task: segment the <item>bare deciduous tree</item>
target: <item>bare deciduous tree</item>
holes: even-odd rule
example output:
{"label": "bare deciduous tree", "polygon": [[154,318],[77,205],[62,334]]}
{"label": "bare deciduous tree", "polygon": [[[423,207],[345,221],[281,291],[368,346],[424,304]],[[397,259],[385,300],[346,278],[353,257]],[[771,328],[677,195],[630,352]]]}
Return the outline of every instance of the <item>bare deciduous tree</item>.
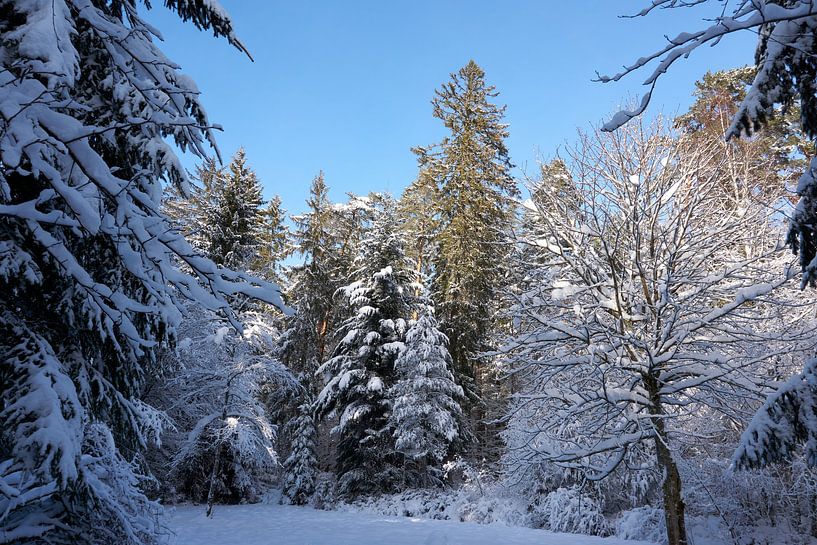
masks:
{"label": "bare deciduous tree", "polygon": [[739,206],[725,206],[718,175],[723,157],[712,144],[677,139],[659,126],[631,123],[613,133],[587,133],[570,153],[570,178],[551,188],[547,179],[533,187],[526,207],[531,231],[524,242],[539,263],[530,283],[515,296],[513,315],[518,332],[505,346],[512,372],[522,389],[513,402],[507,438],[519,456],[543,460],[580,471],[590,480],[604,479],[630,457],[650,455],[663,474],[663,499],[669,544],[687,544],[681,479],[676,452],[688,437],[682,422],[703,408],[729,419],[743,418],[754,409],[765,386],[756,370],[777,360],[786,360],[808,345],[806,332],[783,314],[798,310],[777,304],[787,289],[781,253],[774,237],[779,230],[770,211],[747,200]]}

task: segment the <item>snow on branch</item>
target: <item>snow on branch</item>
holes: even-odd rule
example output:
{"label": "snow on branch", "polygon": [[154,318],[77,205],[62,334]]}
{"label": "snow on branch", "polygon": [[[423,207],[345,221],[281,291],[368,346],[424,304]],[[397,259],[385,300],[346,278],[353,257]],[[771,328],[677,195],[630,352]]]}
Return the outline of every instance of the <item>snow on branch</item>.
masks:
{"label": "snow on branch", "polygon": [[[650,88],[636,109],[617,113],[603,127],[603,131],[614,131],[646,110],[656,83],[679,59],[687,57],[697,49],[705,44],[714,45],[725,36],[739,31],[752,30],[769,33],[765,38],[765,48],[759,71],[746,98],[727,132],[727,137],[739,136],[742,131],[749,131],[769,115],[769,108],[783,98],[771,85],[784,56],[793,51],[811,51],[800,43],[810,40],[810,33],[802,27],[814,30],[817,5],[811,0],[795,0],[784,5],[766,0],[755,1],[739,0],[730,15],[717,15],[708,27],[698,31],[681,33],[673,38],[669,38],[666,46],[638,59],[613,76],[598,75],[597,81],[604,83],[616,81],[657,61],[655,66],[642,84]],[[642,10],[637,16],[645,16],[657,8],[671,8],[688,7],[705,3],[705,0],[686,1],[672,0],[654,0],[650,6]]]}

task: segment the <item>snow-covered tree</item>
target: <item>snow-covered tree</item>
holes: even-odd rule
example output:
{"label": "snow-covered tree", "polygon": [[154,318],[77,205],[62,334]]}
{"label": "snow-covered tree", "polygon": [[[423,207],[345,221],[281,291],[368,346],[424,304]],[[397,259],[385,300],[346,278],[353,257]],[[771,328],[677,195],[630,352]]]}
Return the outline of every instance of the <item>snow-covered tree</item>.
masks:
{"label": "snow-covered tree", "polygon": [[291,422],[293,429],[292,435],[293,439],[291,453],[283,464],[285,473],[282,497],[289,503],[295,505],[302,505],[307,504],[315,491],[317,464],[315,453],[316,428],[313,413],[312,403],[307,403],[300,404],[298,417]]}
{"label": "snow-covered tree", "polygon": [[337,465],[340,494],[351,496],[395,488],[400,478],[389,419],[391,401],[388,394],[395,377],[394,363],[402,348],[410,306],[410,271],[395,228],[393,205],[389,203],[380,213],[371,231],[362,241],[355,261],[356,269],[354,275],[358,280],[343,288],[343,295],[353,313],[340,329],[342,337],[331,358],[319,368],[317,374],[324,378],[324,386],[315,403],[316,413],[323,418],[337,416],[338,422],[332,431],[337,437]]}
{"label": "snow-covered tree", "polygon": [[447,347],[447,338],[440,332],[431,307],[425,306],[417,320],[413,322],[406,333],[405,345],[395,362],[395,373],[397,381],[389,391],[393,404],[390,419],[394,432],[396,450],[416,465],[417,479],[424,480],[435,477],[440,464],[449,453],[451,448],[461,437],[463,413],[459,403],[464,397],[463,389],[456,384],[451,370],[452,362]]}
{"label": "snow-covered tree", "polygon": [[710,148],[693,148],[662,131],[631,123],[617,132],[588,134],[570,155],[570,178],[577,191],[551,191],[547,187],[531,189],[530,220],[538,223],[525,243],[541,252],[543,265],[527,287],[516,294],[513,315],[518,333],[506,345],[512,372],[522,391],[515,397],[507,433],[521,456],[581,471],[587,480],[600,480],[612,474],[636,452],[652,449],[654,462],[663,474],[663,501],[669,543],[686,543],[682,486],[678,463],[678,449],[688,438],[683,423],[703,410],[735,421],[753,408],[765,386],[761,370],[770,362],[793,358],[811,348],[809,329],[785,321],[779,294],[786,281],[769,210],[749,202],[734,208],[722,207],[717,163],[723,159]]}
{"label": "snow-covered tree", "polygon": [[[199,101],[199,91],[156,46],[157,31],[143,20],[137,1],[29,0],[2,2],[0,93],[0,301],[0,357],[4,363],[0,376],[0,460],[3,510],[0,525],[3,542],[152,543],[158,538],[157,518],[148,515],[159,507],[142,496],[131,456],[157,439],[163,419],[139,399],[146,374],[156,372],[156,348],[175,336],[181,300],[190,299],[240,325],[227,301],[238,293],[282,306],[277,287],[220,267],[194,251],[159,209],[163,179],[187,191],[188,178],[165,137],[171,137],[179,147],[204,157],[206,142],[213,143],[212,128]],[[208,29],[243,50],[224,11],[214,2],[169,1],[169,9],[198,27]]]}
{"label": "snow-covered tree", "polygon": [[[511,199],[518,191],[510,172],[511,166],[505,141],[508,136],[507,126],[503,121],[505,108],[492,102],[498,95],[494,87],[486,84],[484,71],[472,60],[439,89],[432,101],[434,117],[440,119],[450,133],[438,145],[414,148],[421,171],[407,196],[416,193],[432,197],[433,201],[422,203],[428,210],[418,218],[415,227],[432,231],[415,235],[418,244],[431,236],[436,249],[432,266],[432,295],[443,332],[449,337],[449,348],[457,374],[475,380],[478,389],[487,373],[480,369],[478,354],[486,349],[495,309],[494,302],[504,272],[502,268],[507,249],[502,235],[513,217]],[[422,256],[428,247],[412,248],[416,265],[423,269]]]}
{"label": "snow-covered tree", "polygon": [[209,515],[215,502],[257,501],[262,483],[279,464],[274,445],[277,429],[268,419],[261,395],[263,388],[273,384],[278,393],[297,386],[287,369],[267,355],[273,350],[274,334],[262,315],[244,316],[247,326],[241,336],[207,314],[190,309],[188,317],[180,330],[181,339],[175,355],[180,371],[167,386],[173,402],[167,411],[185,435],[173,454],[171,469],[180,490],[195,501],[207,501]]}
{"label": "snow-covered tree", "polygon": [[[713,16],[700,31],[682,33],[668,42],[664,48],[640,59],[614,76],[602,77],[600,81],[615,81],[657,60],[657,64],[644,83],[651,88],[634,111],[620,112],[605,126],[605,130],[614,130],[645,110],[649,103],[655,82],[678,60],[686,57],[704,44],[716,44],[727,34],[744,31],[758,32],[758,42],[755,56],[756,74],[724,134],[728,138],[747,136],[762,130],[781,116],[780,107],[787,111],[799,102],[800,131],[812,140],[817,138],[817,65],[814,61],[813,51],[817,33],[817,6],[809,0],[739,0],[730,6],[718,5],[713,8]],[[747,433],[741,448],[736,454],[738,465],[757,465],[767,458],[774,459],[787,456],[795,440],[817,435],[817,425],[813,419],[798,420],[795,414],[809,414],[808,396],[793,393],[802,391],[799,385],[808,372],[808,363],[804,373],[796,377],[763,407]],[[787,242],[799,256],[803,287],[817,284],[817,156],[813,156],[798,181],[796,191],[800,198],[791,220]],[[681,0],[656,0],[639,13],[646,16],[655,9],[683,7],[689,3]],[[801,423],[798,432],[789,425],[796,421]]]}
{"label": "snow-covered tree", "polygon": [[675,124],[686,138],[716,141],[725,159],[721,166],[724,206],[738,205],[749,198],[771,205],[776,205],[784,198],[790,197],[802,172],[808,163],[807,158],[814,144],[799,129],[800,108],[794,105],[790,108],[767,120],[764,126],[749,138],[732,138],[726,141],[723,137],[746,94],[757,72],[756,68],[747,66],[740,68],[708,73],[695,83],[694,100],[688,111],[675,119]]}
{"label": "snow-covered tree", "polygon": [[261,221],[257,256],[251,267],[254,272],[277,283],[282,283],[282,263],[293,251],[290,231],[285,222],[286,212],[282,206],[282,202],[279,196],[274,196],[261,211]]}
{"label": "snow-covered tree", "polygon": [[398,203],[398,216],[400,220],[400,229],[405,234],[406,246],[406,255],[413,262],[414,276],[413,281],[419,285],[425,284],[432,273],[432,267],[436,253],[436,239],[439,233],[439,218],[436,207],[431,204],[439,201],[437,179],[442,177],[438,169],[442,167],[429,157],[426,163],[419,173],[417,179],[405,189]]}
{"label": "snow-covered tree", "polygon": [[[613,76],[600,76],[602,82],[616,81],[648,65],[655,65],[644,82],[650,89],[643,97],[638,107],[630,111],[620,111],[604,126],[604,130],[615,130],[646,110],[657,80],[677,61],[686,57],[702,46],[716,44],[728,34],[745,31],[757,32],[758,40],[755,56],[756,72],[749,88],[724,132],[727,139],[748,135],[760,130],[772,120],[781,116],[780,105],[785,109],[799,102],[801,132],[811,139],[817,138],[817,67],[812,53],[817,35],[817,8],[811,0],[736,0],[733,4],[702,0],[693,3],[702,5],[708,1],[715,5],[705,27],[696,31],[684,32],[673,38],[662,48],[642,57]],[[817,155],[799,179],[796,190],[801,199],[792,218],[788,242],[795,252],[799,253],[804,285],[817,283],[817,167]],[[658,8],[683,8],[691,4],[685,0],[654,0],[638,14],[645,17]]]}
{"label": "snow-covered tree", "polygon": [[340,287],[336,278],[333,254],[336,248],[336,240],[332,232],[333,210],[322,171],[313,180],[308,201],[309,212],[294,217],[297,227],[293,237],[297,251],[303,256],[304,263],[291,269],[288,273],[290,284],[288,291],[292,303],[297,309],[295,315],[290,318],[282,335],[280,352],[282,361],[295,371],[306,374],[305,380],[310,381],[318,366],[325,361],[328,345],[333,328],[332,317],[334,292]]}
{"label": "snow-covered tree", "polygon": [[263,220],[262,215],[263,198],[261,184],[254,172],[247,166],[245,151],[241,147],[233,157],[225,172],[214,177],[209,193],[203,196],[209,205],[201,210],[201,236],[207,243],[206,253],[214,262],[233,268],[248,269],[258,252],[261,241]]}
{"label": "snow-covered tree", "polygon": [[817,466],[817,359],[810,357],[801,373],[796,374],[777,389],[766,401],[752,420],[744,433],[740,444],[734,456],[735,465],[740,468],[752,468],[761,467],[774,462],[793,459],[801,447],[807,463],[812,466]]}

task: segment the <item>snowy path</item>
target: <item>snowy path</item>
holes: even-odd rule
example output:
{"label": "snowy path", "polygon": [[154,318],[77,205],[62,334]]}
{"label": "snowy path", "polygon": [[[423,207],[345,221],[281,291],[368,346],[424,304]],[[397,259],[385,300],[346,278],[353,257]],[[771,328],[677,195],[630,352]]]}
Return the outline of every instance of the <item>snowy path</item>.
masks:
{"label": "snowy path", "polygon": [[260,504],[237,506],[221,506],[216,508],[212,519],[206,519],[203,506],[181,506],[170,514],[170,524],[177,536],[170,541],[174,545],[644,545],[643,542],[565,534],[557,534],[535,529],[420,519],[384,517],[361,513],[319,511],[309,508]]}

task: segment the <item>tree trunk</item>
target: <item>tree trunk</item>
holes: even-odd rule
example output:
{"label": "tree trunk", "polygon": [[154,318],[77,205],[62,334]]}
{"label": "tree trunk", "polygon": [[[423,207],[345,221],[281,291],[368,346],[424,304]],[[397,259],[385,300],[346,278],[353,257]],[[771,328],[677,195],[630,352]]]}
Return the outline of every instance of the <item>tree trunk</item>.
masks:
{"label": "tree trunk", "polygon": [[664,474],[663,489],[663,500],[668,541],[668,545],[688,545],[685,523],[685,507],[682,496],[682,483],[678,469],[668,445],[668,441],[665,424],[666,415],[661,402],[659,382],[657,376],[651,374],[645,377],[645,388],[649,394],[651,403],[650,412],[652,422],[655,432],[655,444],[658,463]]}
{"label": "tree trunk", "polygon": [[688,545],[685,524],[685,507],[682,496],[682,484],[678,468],[666,443],[666,439],[663,432],[663,421],[657,426],[660,430],[655,442],[659,465],[662,469],[664,474],[663,491],[663,499],[668,541],[668,545]]}
{"label": "tree trunk", "polygon": [[211,473],[208,493],[207,502],[206,517],[211,517],[215,500],[216,488],[216,484],[218,480],[219,472],[220,468],[221,449],[220,445],[217,449]]}

